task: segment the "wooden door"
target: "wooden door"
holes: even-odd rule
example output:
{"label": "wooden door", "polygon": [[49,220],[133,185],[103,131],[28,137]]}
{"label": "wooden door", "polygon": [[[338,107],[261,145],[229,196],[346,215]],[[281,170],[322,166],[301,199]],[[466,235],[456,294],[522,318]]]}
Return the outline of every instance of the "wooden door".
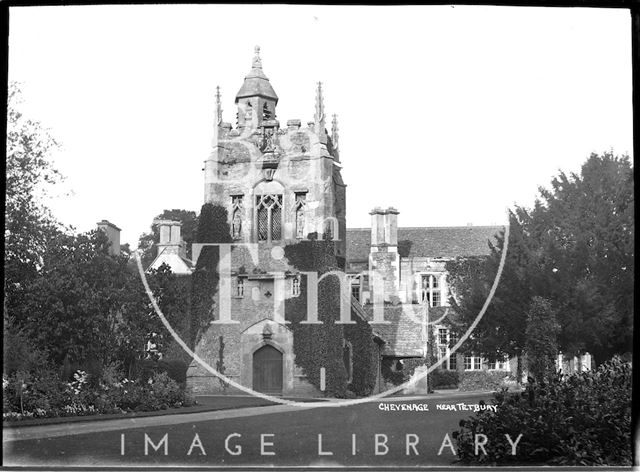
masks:
{"label": "wooden door", "polygon": [[254,352],[253,357],[253,389],[260,392],[270,394],[282,394],[283,382],[283,361],[281,352],[269,345],[266,345]]}

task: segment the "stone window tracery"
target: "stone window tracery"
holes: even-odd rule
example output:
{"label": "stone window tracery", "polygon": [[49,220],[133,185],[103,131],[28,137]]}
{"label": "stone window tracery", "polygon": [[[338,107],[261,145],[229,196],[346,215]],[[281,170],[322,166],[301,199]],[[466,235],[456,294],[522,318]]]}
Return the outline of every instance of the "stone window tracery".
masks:
{"label": "stone window tracery", "polygon": [[257,237],[258,241],[273,241],[282,239],[282,194],[276,194],[274,195],[258,195],[256,198],[257,224]]}

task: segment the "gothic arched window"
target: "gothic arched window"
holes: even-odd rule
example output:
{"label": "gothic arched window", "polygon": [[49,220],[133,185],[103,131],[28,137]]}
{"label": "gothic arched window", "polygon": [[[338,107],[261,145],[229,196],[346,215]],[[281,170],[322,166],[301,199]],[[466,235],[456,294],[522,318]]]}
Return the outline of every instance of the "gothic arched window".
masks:
{"label": "gothic arched window", "polygon": [[256,198],[257,224],[257,237],[258,241],[272,241],[282,239],[282,194],[258,195]]}

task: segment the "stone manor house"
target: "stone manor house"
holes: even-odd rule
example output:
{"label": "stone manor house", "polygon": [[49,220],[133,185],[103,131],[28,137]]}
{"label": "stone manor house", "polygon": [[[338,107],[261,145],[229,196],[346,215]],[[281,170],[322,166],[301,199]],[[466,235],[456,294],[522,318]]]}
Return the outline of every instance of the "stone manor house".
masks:
{"label": "stone manor house", "polygon": [[[394,369],[401,369],[403,360],[424,357],[427,339],[423,318],[407,317],[402,310],[407,307],[420,317],[428,316],[428,325],[435,335],[438,356],[448,358],[440,368],[455,370],[513,370],[510,360],[489,364],[481,357],[450,355],[449,348],[454,340],[447,326],[449,289],[446,281],[445,262],[452,258],[488,255],[488,242],[503,228],[494,226],[430,227],[398,227],[398,210],[391,208],[371,210],[371,228],[347,228],[346,213],[347,203],[346,186],[342,179],[337,118],[333,115],[328,133],[321,84],[317,86],[313,119],[304,124],[298,119],[289,119],[283,128],[275,115],[279,98],[264,72],[257,47],[251,68],[236,96],[237,122],[235,127],[223,120],[220,92],[216,94],[215,126],[211,152],[204,165],[204,200],[227,208],[232,238],[236,244],[252,243],[258,246],[257,264],[243,248],[233,252],[230,280],[221,279],[219,292],[228,294],[232,324],[219,324],[214,320],[196,347],[196,353],[216,368],[224,338],[225,376],[246,387],[269,394],[297,396],[315,396],[320,394],[297,364],[293,350],[293,332],[273,306],[285,306],[278,294],[293,298],[299,294],[302,274],[289,264],[276,248],[305,239],[310,233],[333,236],[336,256],[347,276],[351,292],[351,310],[357,315],[373,320],[375,303],[382,303],[386,324],[372,324],[380,365],[386,359]],[[188,275],[194,270],[198,251],[193,251],[193,261],[186,258],[179,221],[157,221],[160,231],[158,255],[149,268],[156,268],[166,262],[175,273]],[[215,377],[193,361],[187,373],[188,381],[196,393],[211,393],[226,389]],[[352,375],[352,347],[345,341],[343,358],[348,376]],[[387,389],[379,366],[375,392]]]}

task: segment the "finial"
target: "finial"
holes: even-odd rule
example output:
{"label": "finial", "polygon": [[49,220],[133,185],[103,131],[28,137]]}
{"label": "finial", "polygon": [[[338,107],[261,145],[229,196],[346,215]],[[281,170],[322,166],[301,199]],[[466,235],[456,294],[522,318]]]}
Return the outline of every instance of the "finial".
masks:
{"label": "finial", "polygon": [[216,106],[215,104],[216,110],[216,125],[220,125],[222,121],[222,115],[221,100],[220,87],[216,85]]}
{"label": "finial", "polygon": [[[322,83],[318,82],[316,97],[316,113],[314,119],[316,123],[323,123],[325,118],[324,109],[323,97],[322,92]],[[321,129],[324,129],[324,126],[321,126]]]}
{"label": "finial", "polygon": [[338,128],[337,115],[333,113],[332,120],[332,134],[331,138],[334,149],[338,149],[339,134],[338,133],[339,129]]}
{"label": "finial", "polygon": [[252,67],[261,69],[262,67],[261,59],[259,53],[260,55],[260,46],[256,45],[254,49],[255,55],[254,55]]}

